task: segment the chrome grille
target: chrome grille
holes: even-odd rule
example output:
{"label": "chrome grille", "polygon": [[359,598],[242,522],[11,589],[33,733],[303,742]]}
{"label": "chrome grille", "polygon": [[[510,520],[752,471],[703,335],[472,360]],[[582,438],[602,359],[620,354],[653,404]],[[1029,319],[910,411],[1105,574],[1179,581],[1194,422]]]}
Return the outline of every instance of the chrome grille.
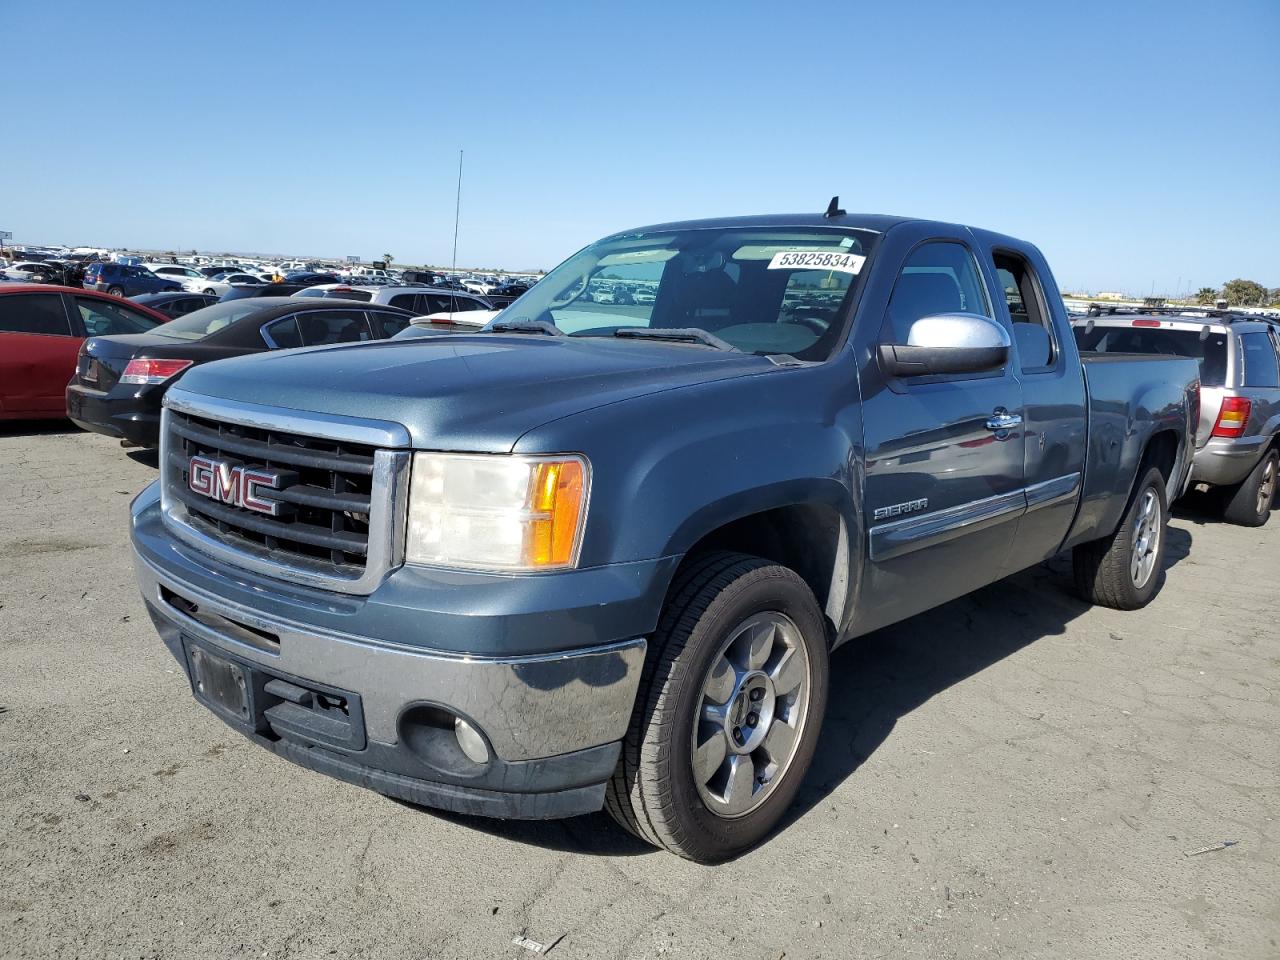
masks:
{"label": "chrome grille", "polygon": [[[354,593],[370,592],[402,557],[404,497],[409,451],[385,449],[378,444],[389,439],[408,441],[399,425],[340,418],[327,419],[193,396],[174,389],[166,399],[161,438],[162,494],[165,519],[174,533],[193,546],[228,562],[284,579]],[[280,502],[280,516],[259,513],[200,494],[189,487],[191,457],[199,456],[249,468],[280,471],[288,478],[282,488],[265,491],[266,498]],[[327,425],[334,435],[323,435]]]}

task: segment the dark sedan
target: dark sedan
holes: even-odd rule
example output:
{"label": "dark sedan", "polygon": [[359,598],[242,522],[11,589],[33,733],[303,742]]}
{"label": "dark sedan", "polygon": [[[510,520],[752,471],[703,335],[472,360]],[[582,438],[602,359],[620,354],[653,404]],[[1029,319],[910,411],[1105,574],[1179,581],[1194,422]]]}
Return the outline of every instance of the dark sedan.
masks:
{"label": "dark sedan", "polygon": [[304,286],[340,282],[340,278],[336,274],[315,272],[300,271],[288,273],[284,278],[284,282],[291,284],[298,284]]}
{"label": "dark sedan", "polygon": [[216,303],[171,321],[155,332],[120,336],[90,337],[80,349],[75,376],[65,390],[67,415],[81,428],[121,439],[128,444],[152,447],[157,446],[162,395],[190,367],[215,360],[269,350],[386,339],[408,327],[412,313],[396,308],[336,300],[302,301],[293,298],[263,297]]}
{"label": "dark sedan", "polygon": [[186,292],[163,292],[161,293],[143,294],[130,298],[133,302],[142,304],[160,312],[171,318],[176,318],[219,302],[216,296]]}

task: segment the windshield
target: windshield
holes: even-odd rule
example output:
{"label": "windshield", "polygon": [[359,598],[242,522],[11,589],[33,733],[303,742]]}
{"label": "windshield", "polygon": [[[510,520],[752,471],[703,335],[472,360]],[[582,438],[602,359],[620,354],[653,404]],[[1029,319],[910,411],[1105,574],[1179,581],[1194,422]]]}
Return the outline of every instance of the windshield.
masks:
{"label": "windshield", "polygon": [[647,328],[653,331],[701,329],[747,353],[788,354],[802,360],[825,360],[838,343],[860,275],[877,237],[873,231],[811,227],[807,228],[716,228],[615,236],[589,246],[560,265],[503,312],[500,322],[537,321],[551,323],[569,336],[613,336],[619,328]]}
{"label": "windshield", "polygon": [[239,320],[264,309],[262,304],[252,299],[219,302],[170,321],[155,331],[163,336],[186,340],[199,340],[211,335]]}
{"label": "windshield", "polygon": [[1206,387],[1220,387],[1225,385],[1227,370],[1227,335],[1226,331],[1208,332],[1153,328],[1087,326],[1077,325],[1074,329],[1078,347],[1081,351],[1177,356],[1196,359],[1199,363],[1201,384]]}

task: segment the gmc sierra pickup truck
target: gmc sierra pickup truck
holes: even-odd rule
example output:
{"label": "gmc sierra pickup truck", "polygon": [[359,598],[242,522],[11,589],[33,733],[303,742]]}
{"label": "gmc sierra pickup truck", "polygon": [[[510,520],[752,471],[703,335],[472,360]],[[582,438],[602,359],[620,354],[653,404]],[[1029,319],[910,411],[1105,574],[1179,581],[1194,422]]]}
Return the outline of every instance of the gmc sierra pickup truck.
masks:
{"label": "gmc sierra pickup truck", "polygon": [[[814,753],[827,698],[831,649],[1071,549],[1077,590],[1091,601],[1126,610],[1144,606],[1161,586],[1168,503],[1185,490],[1200,411],[1195,360],[1100,354],[1082,362],[1053,277],[1035,246],[975,228],[923,220],[847,215],[833,206],[826,215],[772,216],[665,224],[615,234],[576,253],[477,333],[233,358],[192,369],[164,400],[160,476],[131,507],[136,570],[150,615],[200,702],[253,741],[294,762],[414,803],[504,818],[564,817],[607,808],[622,826],[645,840],[700,862],[724,860],[763,838],[792,801]],[[604,286],[648,295],[593,298]]]}

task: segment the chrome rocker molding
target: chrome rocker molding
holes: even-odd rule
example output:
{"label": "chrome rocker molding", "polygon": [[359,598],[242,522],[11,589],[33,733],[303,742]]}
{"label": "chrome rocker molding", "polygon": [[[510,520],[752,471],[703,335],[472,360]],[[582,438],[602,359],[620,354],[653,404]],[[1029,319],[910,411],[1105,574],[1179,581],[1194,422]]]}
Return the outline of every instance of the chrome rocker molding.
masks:
{"label": "chrome rocker molding", "polygon": [[[259,574],[308,586],[349,594],[367,595],[373,592],[389,572],[403,563],[410,451],[381,449],[387,445],[406,446],[410,441],[408,430],[395,423],[346,417],[315,416],[256,405],[199,396],[174,388],[165,395],[160,431],[161,510],[166,528],[183,543],[216,559]],[[171,410],[217,421],[379,447],[374,456],[369,534],[365,568],[357,575],[344,575],[331,565],[298,557],[284,562],[264,548],[248,543],[233,548],[211,534],[200,520],[190,515],[182,502],[170,494],[170,484],[179,482],[169,456]]]}
{"label": "chrome rocker molding", "polygon": [[995,496],[872,527],[869,532],[871,560],[878,562],[885,561],[986,528],[1033,510],[1040,509],[1059,503],[1074,496],[1081,484],[1081,474],[1077,472]]}

